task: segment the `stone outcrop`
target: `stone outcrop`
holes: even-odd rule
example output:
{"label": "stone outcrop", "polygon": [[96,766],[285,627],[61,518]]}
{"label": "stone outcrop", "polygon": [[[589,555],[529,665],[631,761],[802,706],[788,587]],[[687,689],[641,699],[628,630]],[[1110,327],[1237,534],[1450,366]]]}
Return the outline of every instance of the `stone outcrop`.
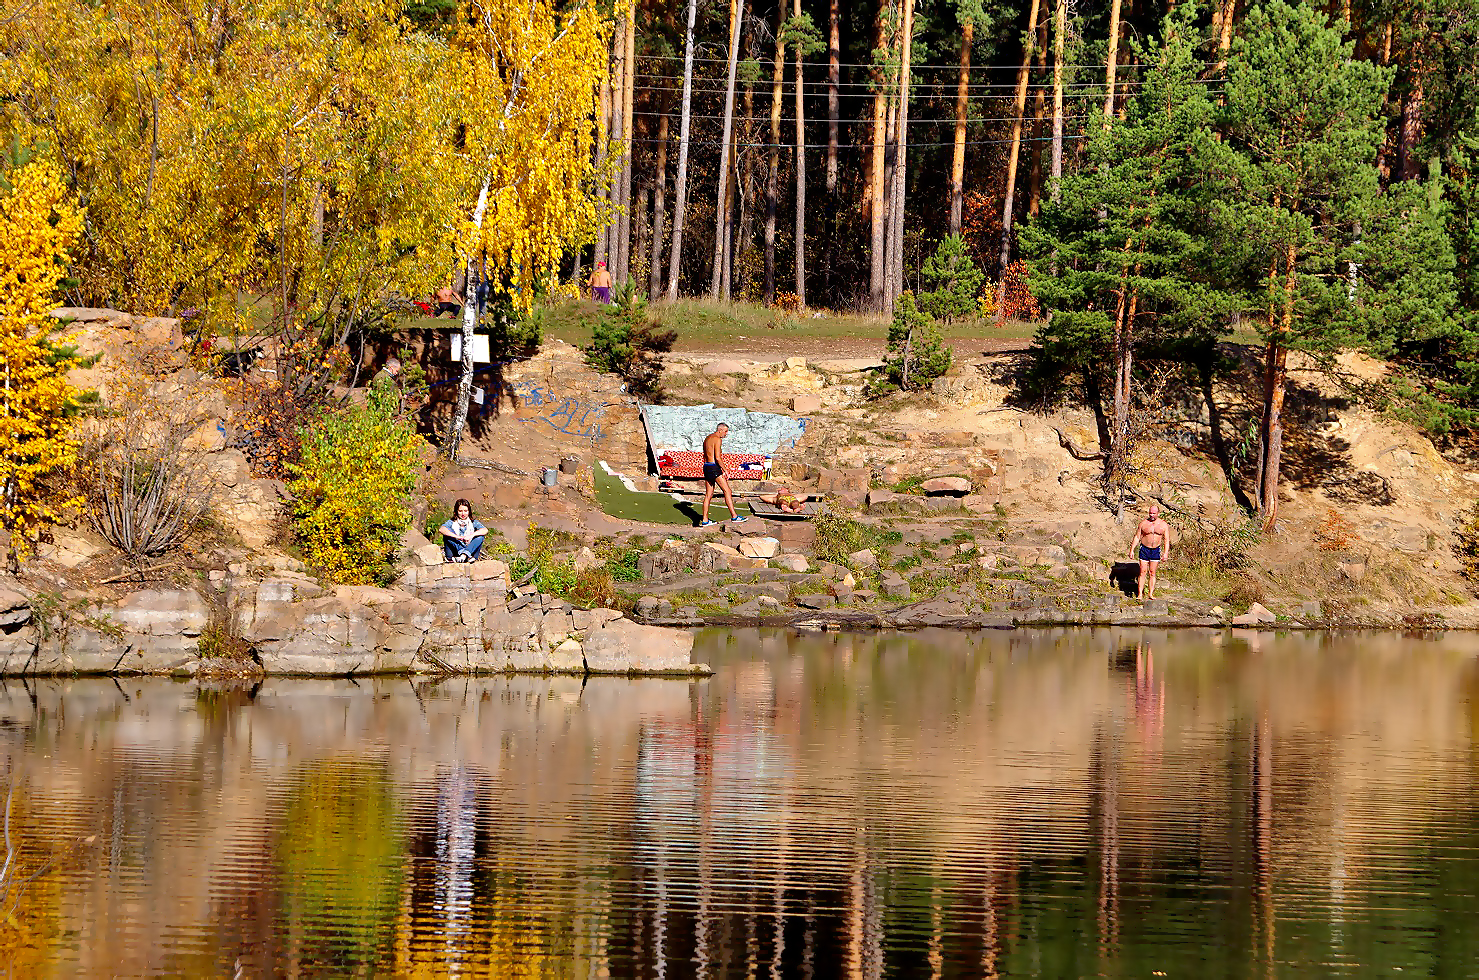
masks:
{"label": "stone outcrop", "polygon": [[[256,664],[242,667],[273,675],[328,676],[406,672],[453,673],[528,671],[564,673],[707,673],[707,667],[690,663],[694,637],[689,632],[635,624],[611,609],[584,610],[525,586],[510,587],[507,567],[500,561],[408,567],[394,589],[365,586],[326,587],[304,574],[283,569],[257,576],[236,573],[223,583],[221,602],[235,629],[255,654]],[[38,613],[35,601],[18,588],[0,585],[0,674],[145,673],[194,673],[200,666],[200,638],[213,622],[213,608],[192,589],[144,589],[111,603],[79,603]]]}

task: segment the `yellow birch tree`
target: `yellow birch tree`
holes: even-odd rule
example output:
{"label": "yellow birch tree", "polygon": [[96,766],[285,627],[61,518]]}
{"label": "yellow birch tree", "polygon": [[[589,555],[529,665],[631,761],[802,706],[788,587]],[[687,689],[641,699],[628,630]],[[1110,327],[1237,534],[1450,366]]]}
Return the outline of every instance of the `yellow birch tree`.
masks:
{"label": "yellow birch tree", "polygon": [[8,534],[8,561],[11,567],[30,550],[40,525],[56,519],[65,502],[53,498],[50,480],[75,461],[75,447],[68,434],[67,407],[76,393],[65,377],[77,359],[52,340],[45,313],[55,306],[56,293],[82,225],[82,214],[68,194],[60,168],[53,161],[36,159],[19,165],[0,178],[0,525]]}

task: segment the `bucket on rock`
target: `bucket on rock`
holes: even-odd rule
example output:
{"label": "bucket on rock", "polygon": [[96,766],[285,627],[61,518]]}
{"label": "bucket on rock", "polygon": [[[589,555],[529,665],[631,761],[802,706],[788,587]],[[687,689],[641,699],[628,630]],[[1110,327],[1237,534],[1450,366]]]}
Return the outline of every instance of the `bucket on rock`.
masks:
{"label": "bucket on rock", "polygon": [[556,486],[558,470],[546,467],[541,469],[541,481],[543,486],[548,487]]}

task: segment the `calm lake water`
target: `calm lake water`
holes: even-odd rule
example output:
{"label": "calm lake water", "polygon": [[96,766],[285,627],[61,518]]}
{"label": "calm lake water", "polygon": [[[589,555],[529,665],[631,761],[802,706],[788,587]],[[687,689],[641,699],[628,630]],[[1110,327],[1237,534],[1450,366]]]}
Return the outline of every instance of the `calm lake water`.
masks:
{"label": "calm lake water", "polygon": [[1079,977],[1479,976],[1479,829],[1476,751],[1479,636],[1164,633],[1142,629],[876,635],[705,632],[696,653],[718,671],[708,681],[516,679],[269,681],[253,688],[142,680],[9,681],[0,692],[0,733],[13,785],[9,835],[28,885],[10,891],[0,912],[0,968],[13,976]]}

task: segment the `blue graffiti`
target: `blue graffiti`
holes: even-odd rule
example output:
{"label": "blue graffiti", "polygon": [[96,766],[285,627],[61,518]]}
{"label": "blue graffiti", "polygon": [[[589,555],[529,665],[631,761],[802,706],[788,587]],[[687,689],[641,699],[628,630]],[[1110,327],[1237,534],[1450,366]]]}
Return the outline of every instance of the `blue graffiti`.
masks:
{"label": "blue graffiti", "polygon": [[525,380],[514,382],[510,385],[513,395],[526,407],[554,406],[552,410],[541,419],[560,433],[593,441],[603,438],[604,434],[601,423],[608,403],[588,403],[572,397],[564,397],[534,381]]}

